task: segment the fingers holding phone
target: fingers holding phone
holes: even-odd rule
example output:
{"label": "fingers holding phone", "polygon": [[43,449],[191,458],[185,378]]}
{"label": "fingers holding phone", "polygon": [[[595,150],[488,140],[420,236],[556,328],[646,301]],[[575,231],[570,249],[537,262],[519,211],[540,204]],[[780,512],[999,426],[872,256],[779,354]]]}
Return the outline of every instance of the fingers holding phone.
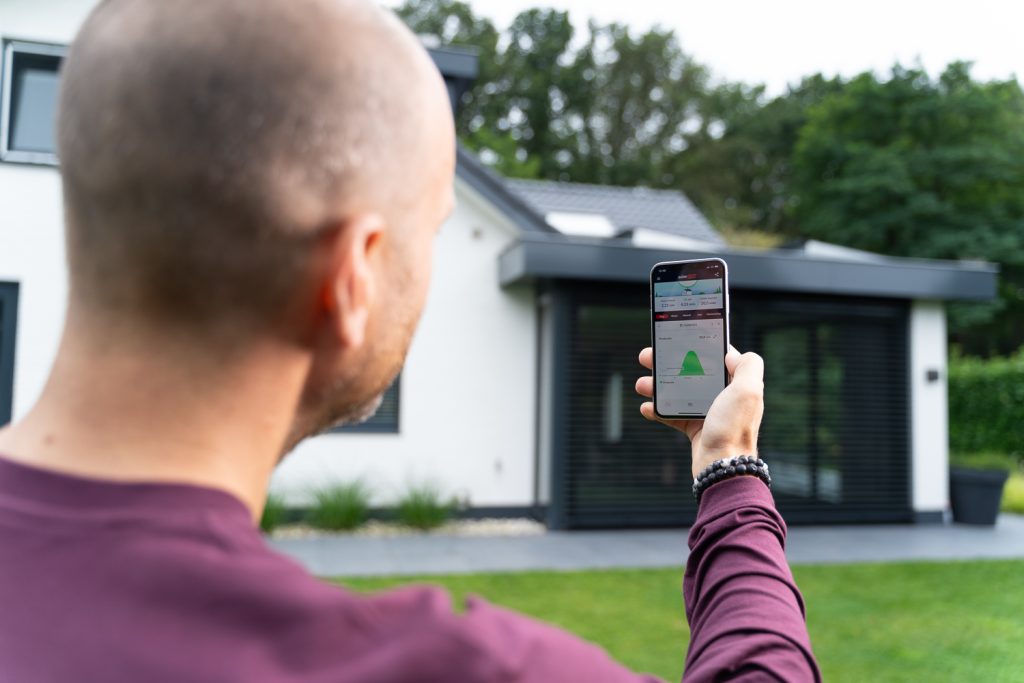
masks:
{"label": "fingers holding phone", "polygon": [[[700,420],[662,418],[655,413],[652,400],[641,404],[640,412],[646,419],[659,422],[687,434],[692,445],[694,476],[714,460],[741,455],[756,455],[758,434],[763,414],[763,361],[759,355],[749,352],[742,354],[731,345],[723,360],[732,380],[714,399],[706,417]],[[647,399],[653,398],[654,378],[650,375],[643,375],[636,382],[636,392]],[[652,370],[653,352],[649,346],[640,352],[640,364]]]}
{"label": "fingers holding phone", "polygon": [[640,409],[645,418],[663,423],[687,434],[693,446],[693,470],[695,474],[715,460],[740,455],[755,455],[758,433],[763,412],[763,361],[754,353],[740,354],[729,342],[729,314],[728,269],[724,260],[714,258],[660,263],[653,267],[650,274],[651,328],[652,346],[640,352],[640,363],[653,373],[637,380],[636,391],[649,400],[643,403]]}

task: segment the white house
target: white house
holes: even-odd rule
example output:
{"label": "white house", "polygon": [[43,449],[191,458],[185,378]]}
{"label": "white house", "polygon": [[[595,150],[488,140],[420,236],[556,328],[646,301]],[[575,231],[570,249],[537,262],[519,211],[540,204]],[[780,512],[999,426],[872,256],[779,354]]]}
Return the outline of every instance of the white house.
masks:
{"label": "white house", "polygon": [[[378,416],[365,425],[309,439],[282,463],[271,485],[296,505],[306,502],[313,487],[362,478],[374,488],[377,504],[386,505],[411,483],[433,481],[483,514],[538,514],[558,528],[682,524],[693,519],[686,439],[640,419],[632,386],[639,372],[635,353],[649,342],[646,274],[654,262],[713,253],[728,260],[732,279],[732,335],[735,346],[760,352],[766,358],[766,412],[760,447],[776,478],[775,495],[790,522],[938,521],[947,507],[946,346],[944,301],[992,298],[997,274],[989,264],[887,258],[815,243],[760,253],[730,249],[691,204],[677,192],[502,179],[464,149],[459,151],[456,210],[437,238],[435,274],[428,304],[402,374]],[[0,423],[24,413],[38,397],[56,350],[66,297],[59,180],[53,150],[52,119],[60,58],[92,0],[7,0],[0,4],[0,39],[4,40],[0,121]],[[473,56],[457,50],[432,51],[455,99],[475,73]]]}

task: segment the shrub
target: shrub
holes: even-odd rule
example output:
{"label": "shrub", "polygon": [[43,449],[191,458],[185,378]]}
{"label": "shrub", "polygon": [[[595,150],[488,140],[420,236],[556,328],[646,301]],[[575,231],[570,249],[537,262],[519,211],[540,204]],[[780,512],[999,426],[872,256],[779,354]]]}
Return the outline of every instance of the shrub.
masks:
{"label": "shrub", "polygon": [[417,485],[410,486],[397,504],[396,513],[399,521],[404,524],[419,529],[428,530],[441,526],[450,516],[455,506],[455,500],[445,497],[440,487],[430,482]]}
{"label": "shrub", "polygon": [[1011,472],[1017,470],[1017,463],[1015,458],[1006,454],[985,452],[968,454],[952,452],[950,456],[950,464],[957,467],[984,470],[1002,470]]}
{"label": "shrub", "polygon": [[1011,475],[1004,489],[1004,493],[1002,503],[1002,510],[1006,512],[1011,512],[1019,514],[1024,514],[1024,470],[1019,469]]}
{"label": "shrub", "polygon": [[989,452],[1006,453],[1020,457],[1024,452],[1024,347],[1011,357],[985,359],[962,357],[956,354],[951,357],[949,369],[949,398],[950,448],[955,453],[974,453]]}
{"label": "shrub", "polygon": [[284,522],[287,514],[287,509],[283,497],[277,494],[272,493],[268,493],[259,525],[260,529],[265,533],[269,533]]}
{"label": "shrub", "polygon": [[339,483],[313,491],[315,502],[306,515],[306,522],[315,527],[330,530],[351,530],[361,525],[367,518],[371,493],[370,489],[361,479],[350,483]]}

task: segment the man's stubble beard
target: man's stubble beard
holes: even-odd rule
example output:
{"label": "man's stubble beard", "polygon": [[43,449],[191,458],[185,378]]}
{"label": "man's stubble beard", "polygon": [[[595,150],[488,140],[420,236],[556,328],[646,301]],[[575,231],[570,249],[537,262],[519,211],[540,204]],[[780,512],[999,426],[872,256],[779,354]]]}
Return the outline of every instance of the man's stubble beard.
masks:
{"label": "man's stubble beard", "polygon": [[343,426],[363,423],[372,417],[380,407],[385,393],[397,379],[403,367],[419,318],[417,315],[405,328],[404,333],[400,339],[396,362],[392,363],[385,377],[386,381],[377,385],[370,398],[362,400],[354,404],[343,399],[351,394],[355,382],[350,378],[340,380],[331,386],[328,390],[322,391],[318,400],[314,402],[313,414],[303,419],[297,419],[280,453],[278,463],[303,440]]}
{"label": "man's stubble beard", "polygon": [[[384,394],[397,377],[397,371],[392,378],[384,388],[373,395],[370,399],[343,409],[325,411],[320,420],[314,423],[303,438],[309,438],[340,427],[361,424],[374,416],[382,404]],[[345,386],[339,386],[333,390],[332,395],[342,395],[345,390]]]}
{"label": "man's stubble beard", "polygon": [[278,459],[279,463],[300,443],[308,438],[322,434],[343,426],[363,423],[373,417],[382,404],[384,395],[402,369],[400,364],[391,376],[389,381],[369,398],[353,405],[347,402],[341,405],[337,398],[344,396],[351,390],[348,382],[342,382],[334,386],[323,394],[323,398],[318,402],[316,414],[303,420],[297,420],[284,445]]}

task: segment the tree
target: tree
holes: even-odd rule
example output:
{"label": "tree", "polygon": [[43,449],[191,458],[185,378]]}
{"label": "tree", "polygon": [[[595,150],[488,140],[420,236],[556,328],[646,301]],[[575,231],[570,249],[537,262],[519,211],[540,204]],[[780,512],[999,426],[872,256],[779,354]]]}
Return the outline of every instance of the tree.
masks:
{"label": "tree", "polygon": [[704,117],[717,122],[718,136],[708,135],[694,136],[688,149],[676,158],[676,175],[682,188],[721,229],[755,230],[793,238],[795,232],[790,213],[794,200],[790,182],[792,153],[800,130],[806,121],[809,108],[828,95],[839,91],[844,86],[842,80],[816,75],[805,78],[782,95],[766,101],[762,86],[723,85],[710,92],[704,101]]}
{"label": "tree", "polygon": [[473,85],[462,97],[456,123],[461,142],[476,151],[489,151],[487,161],[507,175],[532,177],[536,174],[536,163],[528,159],[520,159],[516,153],[517,145],[507,126],[502,131],[496,124],[506,110],[506,93],[499,89],[498,81],[504,77],[504,67],[499,63],[500,55],[498,47],[500,33],[489,19],[478,17],[467,3],[456,0],[407,0],[396,12],[416,34],[436,40],[438,44],[473,47],[477,50],[479,74]]}
{"label": "tree", "polygon": [[577,55],[566,75],[583,84],[567,104],[565,125],[574,140],[570,154],[566,155],[565,176],[584,182],[661,187],[677,187],[677,178],[672,174],[671,159],[689,146],[689,138],[705,130],[710,122],[701,116],[701,103],[708,89],[708,69],[696,62],[681,49],[673,32],[656,28],[635,36],[622,24],[603,26],[590,23],[587,42]]}
{"label": "tree", "polygon": [[801,128],[792,161],[793,217],[801,235],[886,254],[944,259],[977,258],[1001,262],[1004,272],[1000,301],[992,306],[954,309],[953,336],[977,353],[1010,352],[1024,341],[1019,321],[1024,320],[1024,151],[1024,94],[1016,81],[978,83],[970,77],[970,65],[958,61],[933,80],[922,70],[895,66],[888,81],[866,72],[810,108],[806,124]]}
{"label": "tree", "polygon": [[476,46],[480,52],[480,76],[463,101],[458,123],[460,139],[506,175],[617,184],[674,187],[678,185],[669,163],[673,156],[687,147],[689,137],[705,130],[709,122],[701,116],[701,102],[707,90],[708,70],[681,50],[673,32],[656,28],[635,36],[625,25],[588,25],[583,41],[578,41],[567,12],[533,8],[518,14],[501,38],[489,22],[475,16],[467,4],[453,0],[409,0],[397,11],[415,32],[434,36],[442,42]]}

